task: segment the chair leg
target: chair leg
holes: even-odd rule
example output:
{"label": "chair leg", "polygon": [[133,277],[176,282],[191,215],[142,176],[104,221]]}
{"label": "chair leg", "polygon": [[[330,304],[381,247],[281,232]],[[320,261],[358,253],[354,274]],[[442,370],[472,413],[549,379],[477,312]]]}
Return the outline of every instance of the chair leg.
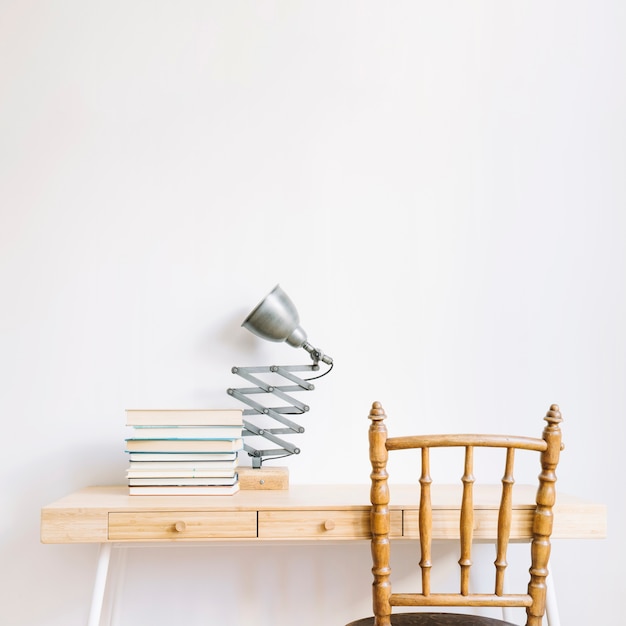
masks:
{"label": "chair leg", "polygon": [[90,610],[88,622],[88,626],[100,626],[101,617],[104,597],[111,555],[111,550],[112,546],[109,542],[100,544],[98,560]]}

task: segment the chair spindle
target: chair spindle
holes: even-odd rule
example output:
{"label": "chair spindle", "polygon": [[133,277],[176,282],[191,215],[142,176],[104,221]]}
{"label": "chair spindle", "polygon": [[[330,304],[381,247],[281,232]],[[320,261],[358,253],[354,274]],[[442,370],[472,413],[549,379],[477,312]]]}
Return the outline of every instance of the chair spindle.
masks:
{"label": "chair spindle", "polygon": [[474,449],[472,445],[465,448],[465,458],[464,473],[462,478],[463,490],[460,518],[460,558],[458,562],[460,566],[460,594],[464,596],[469,595],[470,571],[472,563],[471,557],[474,521],[473,486],[475,479],[473,472]]}
{"label": "chair spindle", "polygon": [[422,463],[420,483],[419,532],[421,557],[419,565],[420,565],[422,576],[422,595],[429,596],[431,592],[430,583],[430,577],[432,565],[432,558],[431,554],[432,544],[432,518],[431,487],[432,479],[430,475],[430,448],[424,447],[421,452]]}
{"label": "chair spindle", "polygon": [[507,554],[510,537],[512,514],[512,498],[514,479],[515,448],[509,447],[506,453],[505,471],[502,480],[502,490],[501,501],[498,518],[497,543],[497,550],[496,559],[494,563],[496,569],[495,594],[499,596],[503,595],[505,587],[504,582],[505,574],[507,566]]}

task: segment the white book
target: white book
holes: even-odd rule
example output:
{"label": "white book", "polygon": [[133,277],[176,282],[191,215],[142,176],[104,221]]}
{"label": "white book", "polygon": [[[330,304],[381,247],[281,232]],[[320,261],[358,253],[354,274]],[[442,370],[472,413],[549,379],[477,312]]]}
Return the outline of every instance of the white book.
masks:
{"label": "white book", "polygon": [[198,461],[203,462],[232,461],[238,458],[237,452],[203,452],[199,453],[187,452],[129,452],[129,458],[130,462],[173,462],[177,461],[186,462]]}
{"label": "white book", "polygon": [[231,439],[126,439],[126,451],[131,452],[143,451],[144,452],[192,452],[196,453],[205,452],[231,452],[243,449],[243,438]]}
{"label": "white book", "polygon": [[127,478],[140,478],[144,479],[171,478],[232,478],[237,474],[236,469],[224,469],[220,470],[161,470],[147,471],[127,470],[126,474]]}
{"label": "white book", "polygon": [[242,425],[242,409],[126,409],[126,422],[128,426],[143,425],[165,426],[170,425],[188,426],[201,425]]}
{"label": "white book", "polygon": [[148,462],[142,461],[130,461],[128,470],[145,472],[148,471],[174,471],[223,470],[233,470],[238,467],[239,463],[238,457],[232,460],[218,461],[191,461],[187,462],[181,461]]}
{"label": "white book", "polygon": [[201,426],[197,427],[187,426],[164,426],[160,427],[148,426],[135,426],[131,428],[129,438],[134,439],[230,439],[242,436],[242,427],[236,425],[232,426]]}
{"label": "white book", "polygon": [[194,478],[131,478],[127,481],[130,486],[196,486],[231,485],[237,482],[237,475],[228,477]]}
{"label": "white book", "polygon": [[240,491],[240,486],[238,482],[233,485],[227,486],[133,486],[129,486],[129,495],[134,496],[207,496],[233,495]]}

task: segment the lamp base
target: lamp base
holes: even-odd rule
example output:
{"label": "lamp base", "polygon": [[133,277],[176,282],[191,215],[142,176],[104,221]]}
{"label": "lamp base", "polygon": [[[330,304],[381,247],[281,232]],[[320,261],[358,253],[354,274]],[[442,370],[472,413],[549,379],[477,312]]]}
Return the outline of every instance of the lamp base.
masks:
{"label": "lamp base", "polygon": [[239,482],[241,490],[287,490],[289,487],[289,475],[287,467],[267,467],[255,468],[247,467],[238,467]]}

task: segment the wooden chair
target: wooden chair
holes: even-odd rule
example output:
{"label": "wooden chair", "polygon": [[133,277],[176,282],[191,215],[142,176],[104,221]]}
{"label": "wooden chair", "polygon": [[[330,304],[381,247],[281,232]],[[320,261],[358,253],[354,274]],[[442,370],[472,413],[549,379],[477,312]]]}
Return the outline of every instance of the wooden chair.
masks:
{"label": "wooden chair", "polygon": [[[442,612],[443,607],[526,607],[526,626],[541,626],[546,606],[546,580],[553,520],[552,508],[555,501],[556,468],[562,447],[560,424],[562,420],[558,405],[552,405],[546,415],[542,438],[496,435],[463,434],[387,437],[386,416],[380,403],[374,402],[370,414],[369,443],[371,466],[371,515],[373,575],[373,616],[352,622],[347,626],[424,626],[428,625],[451,626],[504,626],[512,623],[488,617]],[[390,493],[387,470],[388,451],[421,449],[419,517],[421,592],[407,593],[392,593],[390,577]],[[460,578],[459,590],[451,593],[435,593],[431,591],[432,546],[432,516],[430,462],[431,448],[465,447],[459,522]],[[472,593],[469,587],[474,520],[473,485],[474,450],[479,447],[503,448],[504,464],[497,528],[494,593]],[[511,529],[515,450],[538,452],[541,467],[532,522],[532,540],[530,546],[530,579],[526,593],[515,594],[506,593],[504,580]],[[392,613],[392,607],[437,607],[439,612]]]}

